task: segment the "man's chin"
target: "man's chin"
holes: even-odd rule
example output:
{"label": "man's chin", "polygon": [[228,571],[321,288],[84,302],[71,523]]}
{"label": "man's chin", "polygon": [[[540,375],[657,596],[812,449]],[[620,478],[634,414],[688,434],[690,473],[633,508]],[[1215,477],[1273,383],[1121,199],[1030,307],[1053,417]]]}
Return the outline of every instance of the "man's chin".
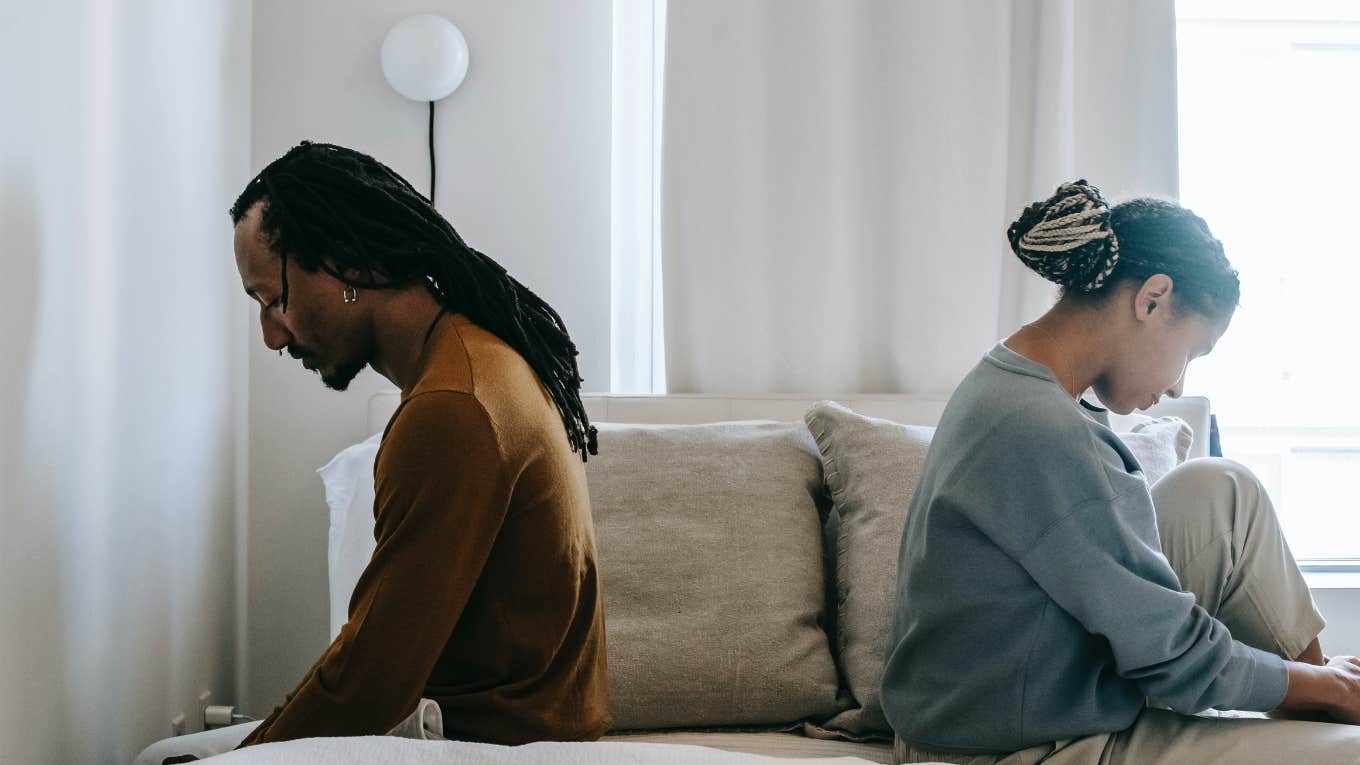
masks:
{"label": "man's chin", "polygon": [[325,373],[321,373],[322,382],[328,387],[336,391],[345,391],[356,376],[362,371],[366,364],[343,366]]}

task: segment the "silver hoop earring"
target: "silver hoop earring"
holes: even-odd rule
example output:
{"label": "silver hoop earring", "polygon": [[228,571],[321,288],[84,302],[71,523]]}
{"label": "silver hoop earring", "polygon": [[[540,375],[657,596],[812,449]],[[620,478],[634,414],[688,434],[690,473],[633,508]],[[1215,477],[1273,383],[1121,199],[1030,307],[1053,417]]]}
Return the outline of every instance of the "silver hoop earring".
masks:
{"label": "silver hoop earring", "polygon": [[358,296],[357,289],[352,286],[348,286],[343,293],[343,299],[345,303],[353,303],[357,301]]}

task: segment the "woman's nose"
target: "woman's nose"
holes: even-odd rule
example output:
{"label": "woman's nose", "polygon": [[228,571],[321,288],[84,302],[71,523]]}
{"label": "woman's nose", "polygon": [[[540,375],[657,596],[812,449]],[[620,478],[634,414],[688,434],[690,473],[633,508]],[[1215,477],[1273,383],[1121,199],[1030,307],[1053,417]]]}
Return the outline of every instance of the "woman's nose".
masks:
{"label": "woman's nose", "polygon": [[1181,397],[1184,387],[1184,374],[1171,388],[1166,391],[1166,395],[1167,395],[1174,399]]}

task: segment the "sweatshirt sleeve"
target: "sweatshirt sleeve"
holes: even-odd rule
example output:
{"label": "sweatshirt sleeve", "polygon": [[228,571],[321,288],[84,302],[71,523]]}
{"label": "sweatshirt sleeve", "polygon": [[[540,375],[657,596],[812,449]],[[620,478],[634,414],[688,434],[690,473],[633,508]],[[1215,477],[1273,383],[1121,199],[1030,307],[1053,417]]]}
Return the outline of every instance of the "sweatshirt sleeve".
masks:
{"label": "sweatshirt sleeve", "polygon": [[1105,637],[1111,645],[1118,674],[1138,685],[1149,698],[1190,715],[1209,708],[1266,711],[1278,707],[1287,690],[1287,671],[1282,658],[1232,639],[1227,628],[1196,603],[1193,594],[1180,591],[1178,579],[1161,553],[1120,521],[1128,512],[1153,513],[1147,493],[1090,501],[1074,509],[1044,533],[1019,561],[1060,607],[1070,613],[1091,632]]}
{"label": "sweatshirt sleeve", "polygon": [[510,487],[495,428],[481,404],[469,394],[436,390],[411,397],[397,413],[380,451],[375,468],[375,553],[355,587],[347,624],[287,701],[243,742],[242,746],[309,737],[383,735],[411,713],[482,572],[508,511]]}
{"label": "sweatshirt sleeve", "polygon": [[1142,481],[1101,460],[1102,445],[1086,431],[1039,434],[1035,441],[1069,446],[1053,450],[1009,448],[1001,458],[1011,475],[1005,490],[992,492],[995,512],[978,514],[972,520],[1026,570],[1051,599],[1090,632],[1108,640],[1118,675],[1137,684],[1146,696],[1181,713],[1195,713],[1210,708],[1264,711],[1278,707],[1287,689],[1287,670],[1282,658],[1232,639],[1227,628],[1196,603],[1193,594],[1181,591],[1179,580],[1160,549],[1154,504]]}

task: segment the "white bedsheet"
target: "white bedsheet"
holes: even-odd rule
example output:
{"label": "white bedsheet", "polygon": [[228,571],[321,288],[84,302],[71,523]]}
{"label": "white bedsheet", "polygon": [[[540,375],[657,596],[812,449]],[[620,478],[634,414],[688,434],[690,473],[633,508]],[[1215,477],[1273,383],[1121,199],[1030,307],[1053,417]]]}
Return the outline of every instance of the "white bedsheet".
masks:
{"label": "white bedsheet", "polygon": [[707,747],[646,743],[603,742],[581,743],[544,742],[514,747],[451,741],[424,741],[377,736],[369,737],[307,739],[256,746],[207,759],[215,765],[301,765],[311,763],[331,765],[448,765],[452,764],[503,765],[791,765],[798,763],[817,763],[821,765],[872,765],[866,760],[850,757],[805,759],[787,759],[724,751]]}

